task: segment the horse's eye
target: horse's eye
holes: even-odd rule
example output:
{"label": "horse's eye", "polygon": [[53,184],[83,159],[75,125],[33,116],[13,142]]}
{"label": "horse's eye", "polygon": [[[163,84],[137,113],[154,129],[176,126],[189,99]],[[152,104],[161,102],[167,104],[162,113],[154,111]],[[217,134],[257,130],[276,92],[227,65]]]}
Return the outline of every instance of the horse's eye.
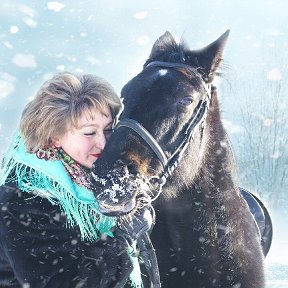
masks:
{"label": "horse's eye", "polygon": [[180,105],[187,106],[191,105],[193,102],[193,98],[189,96],[182,98],[179,102]]}

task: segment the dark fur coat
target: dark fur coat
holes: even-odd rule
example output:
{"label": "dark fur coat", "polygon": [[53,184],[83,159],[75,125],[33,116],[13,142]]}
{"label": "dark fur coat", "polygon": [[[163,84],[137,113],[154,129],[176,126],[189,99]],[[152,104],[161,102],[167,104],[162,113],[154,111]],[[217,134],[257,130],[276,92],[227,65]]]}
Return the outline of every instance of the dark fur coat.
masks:
{"label": "dark fur coat", "polygon": [[0,220],[0,287],[51,288],[76,288],[84,287],[88,288],[103,287],[123,287],[131,271],[131,262],[126,248],[120,245],[116,240],[109,237],[101,239],[94,243],[88,243],[81,240],[80,233],[77,227],[71,228],[66,226],[65,216],[57,205],[53,205],[46,199],[29,194],[21,191],[14,186],[1,185],[0,198],[1,211]]}

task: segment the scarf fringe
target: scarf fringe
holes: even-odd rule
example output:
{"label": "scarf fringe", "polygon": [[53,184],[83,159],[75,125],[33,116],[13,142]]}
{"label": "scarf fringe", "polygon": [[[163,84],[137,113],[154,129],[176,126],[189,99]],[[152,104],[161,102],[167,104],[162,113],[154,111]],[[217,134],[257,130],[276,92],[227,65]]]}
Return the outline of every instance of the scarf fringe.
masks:
{"label": "scarf fringe", "polygon": [[[98,239],[101,234],[105,233],[112,237],[113,235],[110,229],[115,226],[115,218],[106,216],[98,212],[96,199],[90,203],[84,203],[80,201],[62,184],[40,171],[29,166],[29,163],[22,163],[14,157],[20,143],[21,139],[18,135],[15,141],[6,154],[3,160],[0,177],[0,185],[11,182],[16,182],[19,189],[37,196],[43,197],[49,200],[51,204],[55,205],[58,204],[62,212],[64,212],[67,218],[67,227],[73,227],[78,224],[81,234],[81,238],[92,242]],[[89,191],[75,184],[77,188],[85,191],[88,193]],[[40,159],[37,161],[46,161]]]}
{"label": "scarf fringe", "polygon": [[136,248],[136,241],[134,241],[130,247],[128,252],[132,263],[133,269],[130,275],[131,286],[134,288],[144,288],[141,276],[141,272],[138,258],[135,254]]}

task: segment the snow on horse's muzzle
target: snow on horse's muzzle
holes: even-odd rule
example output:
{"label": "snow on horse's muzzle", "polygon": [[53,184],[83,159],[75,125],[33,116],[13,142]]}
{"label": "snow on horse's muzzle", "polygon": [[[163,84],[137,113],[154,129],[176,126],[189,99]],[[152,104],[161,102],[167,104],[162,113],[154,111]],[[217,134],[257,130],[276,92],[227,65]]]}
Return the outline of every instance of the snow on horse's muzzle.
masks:
{"label": "snow on horse's muzzle", "polygon": [[140,199],[142,204],[150,202],[149,198],[146,193],[147,188],[142,180],[135,175],[130,174],[124,165],[117,165],[104,176],[96,174],[95,169],[92,169],[91,177],[91,181],[93,186],[93,190],[99,206],[99,211],[103,214],[110,216],[120,216],[128,214],[137,209],[138,204]]}

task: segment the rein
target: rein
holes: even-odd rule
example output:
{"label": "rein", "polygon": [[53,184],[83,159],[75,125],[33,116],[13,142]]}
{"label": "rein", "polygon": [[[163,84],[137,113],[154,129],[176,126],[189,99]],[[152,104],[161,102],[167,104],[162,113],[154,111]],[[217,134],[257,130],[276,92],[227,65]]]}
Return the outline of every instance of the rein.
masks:
{"label": "rein", "polygon": [[[196,112],[187,124],[188,124],[181,142],[170,157],[168,159],[163,150],[152,135],[138,122],[133,119],[127,118],[120,120],[116,126],[115,130],[121,127],[125,127],[130,129],[137,133],[153,151],[158,158],[163,168],[162,174],[154,176],[152,176],[150,180],[154,180],[154,182],[158,183],[159,187],[158,191],[156,195],[152,200],[153,202],[161,194],[162,188],[165,183],[166,183],[167,179],[172,173],[178,165],[182,158],[190,143],[194,136],[197,127],[201,125],[204,128],[206,118],[209,106],[211,99],[211,87],[206,83],[202,79],[202,84],[206,92],[206,96],[204,100],[199,101],[198,107]],[[173,68],[171,69],[184,68],[192,72],[196,76],[201,76],[198,71],[194,68],[188,65],[179,63],[174,63],[158,61],[153,61],[146,66],[145,69],[150,67]]]}

